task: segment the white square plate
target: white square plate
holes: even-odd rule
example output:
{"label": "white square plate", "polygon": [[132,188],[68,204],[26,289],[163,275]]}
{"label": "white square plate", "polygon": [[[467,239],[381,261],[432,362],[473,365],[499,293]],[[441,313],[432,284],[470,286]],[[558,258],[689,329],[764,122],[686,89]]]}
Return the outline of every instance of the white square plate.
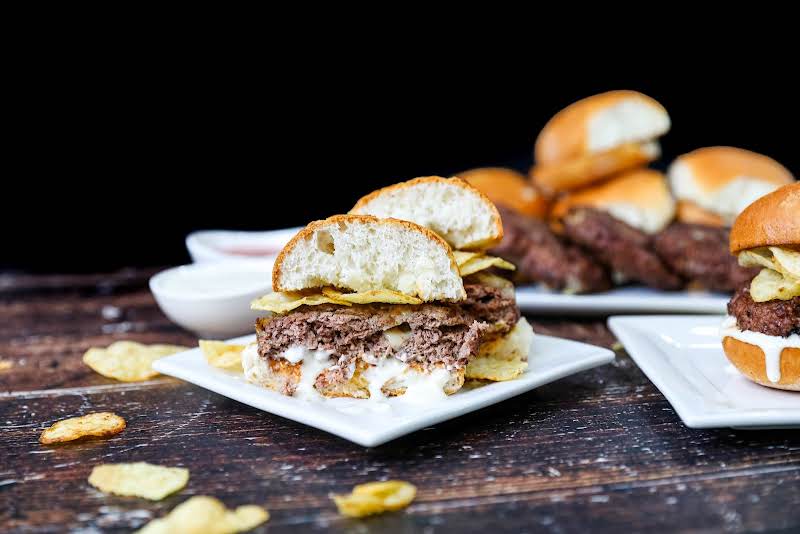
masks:
{"label": "white square plate", "polygon": [[742,377],[728,361],[723,352],[718,332],[723,316],[631,316],[609,318],[609,326],[631,357],[671,404],[686,425],[693,428],[736,427],[800,427],[800,393],[788,392],[760,386]]}
{"label": "white square plate", "polygon": [[519,286],[516,291],[517,303],[521,310],[528,312],[554,312],[574,314],[594,314],[607,315],[613,313],[725,313],[730,295],[719,293],[696,291],[687,291],[667,292],[641,286],[622,287],[599,293],[582,295],[569,295],[547,289],[539,285]]}
{"label": "white square plate", "polygon": [[[364,408],[366,401],[354,399],[326,399],[307,401],[285,396],[246,382],[241,374],[223,371],[208,365],[198,348],[160,359],[153,364],[154,369],[161,373],[179,378],[256,408],[323,430],[367,447],[376,446],[409,433],[468,413],[510,398],[566,376],[613,361],[614,353],[604,348],[548,336],[538,335],[534,337],[528,370],[520,377],[511,381],[492,383],[471,389],[464,389],[434,405],[414,405],[399,398],[387,399],[390,411],[378,413]],[[255,341],[255,335],[230,340],[231,343],[249,343]]]}

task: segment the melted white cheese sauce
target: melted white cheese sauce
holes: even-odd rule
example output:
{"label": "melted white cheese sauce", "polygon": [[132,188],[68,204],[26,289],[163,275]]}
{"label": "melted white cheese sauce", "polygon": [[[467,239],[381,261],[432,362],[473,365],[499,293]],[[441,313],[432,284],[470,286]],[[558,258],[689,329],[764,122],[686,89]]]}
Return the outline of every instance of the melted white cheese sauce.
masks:
{"label": "melted white cheese sauce", "polygon": [[767,335],[762,333],[748,330],[743,331],[738,328],[735,317],[727,316],[720,327],[720,335],[722,338],[727,337],[731,337],[738,340],[761,348],[765,356],[766,373],[767,377],[771,382],[776,383],[780,381],[781,375],[780,367],[781,361],[781,354],[784,348],[800,348],[800,335],[795,334],[785,337]]}

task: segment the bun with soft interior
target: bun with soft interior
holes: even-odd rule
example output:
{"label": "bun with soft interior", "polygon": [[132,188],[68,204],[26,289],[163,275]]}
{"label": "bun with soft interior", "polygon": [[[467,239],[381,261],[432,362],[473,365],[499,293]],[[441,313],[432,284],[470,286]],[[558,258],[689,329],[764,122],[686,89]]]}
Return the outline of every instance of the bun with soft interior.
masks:
{"label": "bun with soft interior", "polygon": [[647,163],[658,157],[660,150],[654,140],[666,133],[670,127],[670,118],[663,106],[650,97],[635,91],[622,90],[603,93],[586,98],[572,104],[552,117],[542,130],[536,140],[534,151],[536,165],[531,175],[538,185],[549,191],[561,191],[573,189],[629,168]]}
{"label": "bun with soft interior", "polygon": [[730,250],[734,255],[743,250],[759,247],[768,246],[800,245],[800,183],[795,183],[780,188],[760,198],[748,206],[736,219],[731,230],[730,239]]}
{"label": "bun with soft interior", "polygon": [[545,196],[538,192],[534,186],[528,181],[524,175],[512,169],[499,167],[485,167],[472,169],[459,173],[458,176],[487,196],[493,203],[503,205],[516,211],[521,214],[540,219],[544,219],[549,211],[549,203]]}
{"label": "bun with soft interior", "polygon": [[728,226],[744,208],[759,198],[782,186],[793,182],[794,178],[790,172],[778,162],[764,155],[738,148],[723,146],[701,148],[680,156],[669,166],[668,174],[673,192],[678,200],[690,201],[701,208],[719,216]]}
{"label": "bun with soft interior", "polygon": [[499,243],[503,235],[502,223],[497,209],[485,194],[458,178],[424,177],[400,183],[377,190],[361,198],[349,213],[375,216],[381,218],[392,218],[410,221],[433,231],[446,240],[454,249],[467,250],[485,250]]}
{"label": "bun with soft interior", "polygon": [[791,347],[783,348],[780,357],[780,381],[771,383],[766,374],[766,365],[764,351],[759,347],[728,336],[724,338],[722,344],[728,360],[747,378],[761,385],[773,388],[794,391],[800,391],[800,349]]}
{"label": "bun with soft interior", "polygon": [[431,231],[411,222],[392,219],[384,219],[363,215],[337,215],[321,221],[312,222],[289,241],[277,257],[273,270],[273,290],[283,292],[331,286],[344,290],[359,291],[387,289],[418,297],[424,301],[458,301],[466,297],[461,277],[451,249],[443,239]]}
{"label": "bun with soft interior", "polygon": [[649,234],[659,232],[671,222],[675,214],[675,202],[670,192],[663,174],[652,169],[638,169],[618,175],[600,184],[567,194],[557,201],[550,215],[557,221],[564,217],[572,207],[586,206],[607,212],[614,217]]}

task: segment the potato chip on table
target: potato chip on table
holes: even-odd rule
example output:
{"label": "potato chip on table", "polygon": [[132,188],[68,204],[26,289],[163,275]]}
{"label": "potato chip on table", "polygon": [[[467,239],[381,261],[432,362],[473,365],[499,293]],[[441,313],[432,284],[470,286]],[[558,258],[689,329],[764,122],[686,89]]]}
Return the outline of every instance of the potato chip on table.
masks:
{"label": "potato chip on table", "polygon": [[141,534],[231,534],[250,530],[269,520],[269,513],[263,507],[256,505],[248,505],[240,506],[233,510],[227,509],[223,503],[214,497],[204,496],[195,496],[178,505],[168,514],[164,517],[153,520],[137,532]]}
{"label": "potato chip on table", "polygon": [[43,444],[52,444],[72,441],[86,437],[107,437],[116,435],[126,428],[126,422],[122,417],[110,412],[97,412],[56,422],[41,434],[39,440]]}
{"label": "potato chip on table", "polygon": [[416,497],[416,487],[408,482],[394,480],[382,482],[373,482],[355,486],[351,493],[347,495],[331,495],[340,513],[348,517],[358,518],[390,511],[396,511],[407,507]]}
{"label": "potato chip on table", "polygon": [[123,496],[131,496],[140,497],[151,500],[160,500],[171,494],[180,490],[187,484],[189,477],[188,469],[167,467],[141,462],[135,463],[105,464],[94,467],[88,480],[90,484],[103,492]]}
{"label": "potato chip on table", "polygon": [[122,381],[131,382],[147,380],[160,374],[152,369],[152,362],[169,355],[186,350],[188,347],[161,344],[151,345],[144,345],[140,343],[129,341],[118,341],[105,348],[91,348],[83,355],[83,362],[95,371],[104,376]]}
{"label": "potato chip on table", "polygon": [[235,345],[219,341],[203,340],[199,340],[199,346],[208,364],[214,367],[236,371],[243,371],[241,357],[242,352],[246,346],[242,345]]}

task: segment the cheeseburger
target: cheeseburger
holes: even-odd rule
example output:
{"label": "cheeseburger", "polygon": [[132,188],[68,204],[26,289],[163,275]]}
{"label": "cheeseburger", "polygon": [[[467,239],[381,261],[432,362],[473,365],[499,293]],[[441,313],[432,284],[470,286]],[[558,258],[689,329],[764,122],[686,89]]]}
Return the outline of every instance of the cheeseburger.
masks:
{"label": "cheeseburger", "polygon": [[676,222],[657,236],[654,244],[657,252],[670,267],[696,287],[729,292],[734,291],[758,273],[757,269],[740,266],[728,251],[729,226],[742,210],[761,196],[793,181],[792,175],[781,165],[768,157],[744,150],[730,147],[706,147],[678,157],[671,165],[668,172],[672,190],[677,199]]}
{"label": "cheeseburger", "polygon": [[752,281],[737,291],[728,305],[728,315],[720,330],[724,351],[731,363],[746,377],[764,386],[781,389],[800,391],[800,184],[795,183],[781,188],[757,200],[743,211],[734,222],[730,237],[730,251],[738,256],[739,263],[747,267],[756,267],[761,270]]}
{"label": "cheeseburger", "polygon": [[661,150],[657,139],[670,129],[670,118],[663,106],[653,99],[641,93],[625,90],[607,92],[589,97],[574,103],[558,113],[544,126],[536,141],[534,151],[535,164],[531,171],[531,178],[542,191],[549,194],[576,189],[625,170],[641,166],[658,158]]}
{"label": "cheeseburger", "polygon": [[[256,322],[257,344],[245,348],[242,358],[247,380],[287,395],[310,399],[317,396],[380,399],[399,395],[419,403],[460,390],[465,378],[509,380],[524,372],[533,332],[518,310],[511,282],[488,272],[487,268],[513,269],[513,265],[499,258],[485,255],[484,251],[501,240],[503,229],[496,207],[474,188],[457,179],[425,178],[378,191],[361,200],[352,213],[310,223],[285,246],[275,261],[272,278],[274,292],[253,302],[252,308],[270,313]],[[423,221],[427,228],[412,221]]]}

